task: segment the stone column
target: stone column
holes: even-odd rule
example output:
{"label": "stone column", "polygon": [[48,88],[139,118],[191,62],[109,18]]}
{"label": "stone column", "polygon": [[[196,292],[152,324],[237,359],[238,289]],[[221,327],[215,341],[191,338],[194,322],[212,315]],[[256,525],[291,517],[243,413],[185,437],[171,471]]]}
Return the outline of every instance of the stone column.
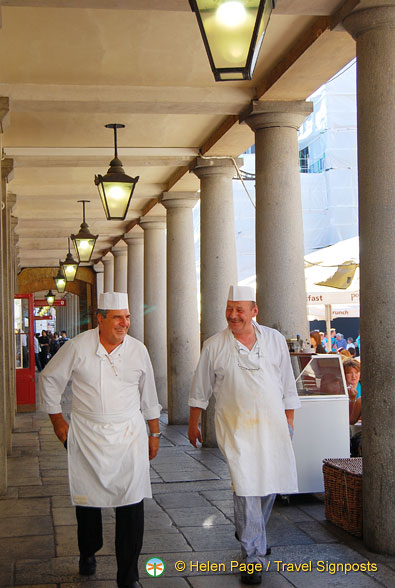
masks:
{"label": "stone column", "polygon": [[[8,405],[7,400],[6,375],[6,367],[5,360],[8,341],[5,340],[5,327],[6,313],[5,292],[3,258],[3,252],[0,252],[0,495],[4,495],[7,491],[7,463],[8,425],[7,412]],[[0,245],[2,250],[3,238],[3,228],[4,224],[3,219],[6,214],[3,192],[6,184],[3,180],[3,162],[0,163],[2,180],[0,184],[1,199],[0,206]],[[4,120],[9,117],[9,107],[8,98],[0,97],[0,129],[2,134]]]}
{"label": "stone column", "polygon": [[[9,306],[8,325],[10,341],[14,341],[14,306],[15,284],[15,261],[16,257],[14,245],[13,228],[18,221],[12,216],[13,210],[16,204],[16,194],[7,193],[6,201],[7,215],[7,245],[8,251],[7,255],[8,259],[8,296]],[[11,426],[13,431],[15,425],[16,411],[17,407],[16,390],[16,368],[15,345],[11,344],[8,350],[9,354],[10,374],[10,395],[11,417]],[[30,328],[34,329],[34,325],[30,325]],[[8,175],[8,181],[12,178]]]}
{"label": "stone column", "polygon": [[2,306],[3,314],[2,318],[3,330],[2,334],[4,343],[3,356],[4,378],[4,385],[6,408],[6,442],[7,452],[10,454],[12,450],[12,432],[15,416],[15,409],[16,403],[13,373],[15,366],[12,362],[13,355],[11,350],[14,345],[13,310],[13,299],[11,299],[11,271],[12,259],[9,244],[9,237],[11,210],[14,204],[7,197],[7,182],[12,178],[13,170],[13,160],[9,159],[5,159],[1,161],[2,220],[1,250],[2,262]]}
{"label": "stone column", "polygon": [[93,267],[94,270],[96,274],[96,285],[97,301],[97,305],[99,301],[99,297],[104,291],[104,264],[101,262],[97,262]]}
{"label": "stone column", "polygon": [[153,366],[159,401],[163,408],[167,408],[167,382],[166,359],[166,243],[165,238],[166,218],[158,216],[146,216],[140,218],[139,223],[144,230],[144,301],[145,305],[144,322],[144,341],[148,349]]}
{"label": "stone column", "polygon": [[104,266],[104,292],[114,292],[114,257],[111,253],[107,253],[101,260]]}
{"label": "stone column", "polygon": [[[225,311],[229,285],[237,283],[237,266],[232,179],[235,173],[234,165],[231,159],[206,159],[199,156],[191,169],[201,181],[201,336],[201,343],[226,327]],[[205,446],[216,446],[214,419],[215,402],[212,397],[208,409],[203,413],[202,422],[202,430]],[[237,160],[238,165],[242,165],[242,160]]]}
{"label": "stone column", "polygon": [[395,129],[395,2],[390,0],[386,2],[363,0],[344,21],[344,26],[356,41],[357,76],[358,146],[361,311],[361,380],[363,384],[363,528],[364,542],[371,551],[395,555],[393,534],[395,526],[394,469],[395,444],[393,417],[395,413],[395,363],[394,348],[395,316],[393,309],[395,274],[394,256],[395,248],[394,228],[395,222],[394,173]]}
{"label": "stone column", "polygon": [[127,291],[127,248],[126,244],[121,241],[114,247],[112,247],[111,251],[114,257],[114,291],[126,293]]}
{"label": "stone column", "polygon": [[127,289],[129,301],[129,308],[131,315],[131,322],[129,334],[142,342],[144,341],[144,234],[141,228],[136,226],[130,231],[124,235],[123,239],[127,244],[128,249],[127,254]]}
{"label": "stone column", "polygon": [[255,133],[256,169],[256,259],[258,322],[278,330],[286,337],[293,338],[298,334],[309,341],[309,330],[307,318],[306,293],[304,271],[304,245],[297,131],[305,119],[312,111],[313,105],[307,102],[257,102],[253,101],[245,121]]}
{"label": "stone column", "polygon": [[194,372],[199,358],[200,340],[197,298],[196,263],[195,259],[192,209],[197,203],[199,197],[197,193],[189,192],[165,192],[162,197],[161,202],[167,210],[167,359],[169,424],[187,424],[189,415],[188,398]]}

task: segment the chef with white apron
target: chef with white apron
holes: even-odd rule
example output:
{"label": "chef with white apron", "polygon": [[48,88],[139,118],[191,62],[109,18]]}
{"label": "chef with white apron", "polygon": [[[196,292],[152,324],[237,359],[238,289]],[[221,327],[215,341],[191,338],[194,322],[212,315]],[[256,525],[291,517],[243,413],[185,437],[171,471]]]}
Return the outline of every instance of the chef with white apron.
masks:
{"label": "chef with white apron", "polygon": [[[67,446],[71,500],[76,507],[80,556],[80,575],[92,575],[96,570],[96,561],[94,555],[102,546],[101,507],[116,507],[116,552],[118,568],[117,580],[119,588],[134,588],[139,586],[137,564],[143,537],[143,498],[152,496],[149,472],[149,460],[156,456],[159,446],[159,417],[161,407],[158,402],[152,367],[147,350],[143,344],[127,334],[130,324],[127,293],[104,293],[99,298],[98,328],[83,333],[65,343],[40,374],[40,408],[49,413],[56,435]],[[72,381],[72,408],[70,426],[61,415],[61,396],[70,378]],[[147,437],[146,419],[150,432]]]}
{"label": "chef with white apron", "polygon": [[[254,290],[249,287],[231,286],[226,309],[228,328],[205,341],[192,385],[189,402],[191,408],[189,438],[194,447],[201,436],[198,425],[201,410],[206,409],[211,395],[215,397],[215,423],[218,446],[227,460],[233,484],[236,533],[240,541],[243,559],[248,563],[263,563],[267,549],[265,526],[269,518],[276,494],[294,493],[298,492],[295,460],[291,439],[293,432],[293,411],[301,406],[297,393],[287,344],[284,337],[276,330],[259,325],[253,321],[258,312]],[[242,574],[242,581],[247,584],[260,583],[261,575],[255,572]]]}

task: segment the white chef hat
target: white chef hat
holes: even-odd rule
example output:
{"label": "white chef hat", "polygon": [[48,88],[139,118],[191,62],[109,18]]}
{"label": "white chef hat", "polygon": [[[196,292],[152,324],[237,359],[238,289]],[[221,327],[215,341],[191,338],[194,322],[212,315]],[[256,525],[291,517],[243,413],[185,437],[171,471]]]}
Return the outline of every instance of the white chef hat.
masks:
{"label": "white chef hat", "polygon": [[228,300],[233,301],[254,301],[255,303],[256,297],[254,288],[247,286],[231,285],[229,289]]}
{"label": "white chef hat", "polygon": [[108,292],[100,294],[99,299],[98,308],[102,310],[129,310],[128,296],[127,293],[113,292]]}

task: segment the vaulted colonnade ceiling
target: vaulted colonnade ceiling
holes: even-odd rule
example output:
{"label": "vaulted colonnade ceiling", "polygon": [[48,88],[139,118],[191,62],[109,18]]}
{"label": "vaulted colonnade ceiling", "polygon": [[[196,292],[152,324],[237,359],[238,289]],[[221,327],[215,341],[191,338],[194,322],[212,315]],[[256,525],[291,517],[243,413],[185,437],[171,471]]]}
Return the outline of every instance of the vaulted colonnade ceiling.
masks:
{"label": "vaulted colonnade ceiling", "polygon": [[[100,259],[145,213],[165,215],[165,209],[156,202],[164,190],[193,191],[199,188],[198,179],[187,169],[198,154],[238,156],[255,141],[253,133],[246,125],[239,125],[238,117],[252,100],[303,100],[355,56],[355,43],[339,24],[345,13],[359,2],[352,0],[277,0],[252,81],[218,83],[214,81],[194,15],[187,0],[1,0],[0,59],[0,95],[9,99],[10,120],[1,137],[4,157],[14,161],[7,192],[17,195],[13,213],[17,220],[19,267],[57,266],[60,258],[64,259],[70,233],[77,232],[82,219],[81,199],[91,200],[86,209],[87,221],[92,233],[100,235],[93,255],[93,261]],[[113,134],[103,126],[114,121],[127,126],[118,133],[119,155],[127,175],[140,176],[126,221],[107,221],[93,179],[95,174],[106,172],[113,155]]]}

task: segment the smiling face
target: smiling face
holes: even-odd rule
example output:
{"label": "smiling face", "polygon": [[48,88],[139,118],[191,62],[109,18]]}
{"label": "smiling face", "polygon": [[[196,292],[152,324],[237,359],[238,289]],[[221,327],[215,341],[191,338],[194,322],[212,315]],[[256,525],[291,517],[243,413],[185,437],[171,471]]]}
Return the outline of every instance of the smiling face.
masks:
{"label": "smiling face", "polygon": [[345,370],[345,376],[347,385],[350,385],[355,389],[360,379],[360,371],[353,367],[350,367]]}
{"label": "smiling face", "polygon": [[229,301],[228,299],[226,310],[226,319],[231,330],[234,335],[238,335],[247,334],[252,329],[252,319],[258,314],[258,308],[254,302],[246,301]]}
{"label": "smiling face", "polygon": [[114,348],[121,344],[130,326],[130,315],[129,311],[125,309],[126,310],[108,310],[107,315],[105,318],[100,314],[98,314],[98,319],[100,338],[101,343],[106,347],[110,347]]}

